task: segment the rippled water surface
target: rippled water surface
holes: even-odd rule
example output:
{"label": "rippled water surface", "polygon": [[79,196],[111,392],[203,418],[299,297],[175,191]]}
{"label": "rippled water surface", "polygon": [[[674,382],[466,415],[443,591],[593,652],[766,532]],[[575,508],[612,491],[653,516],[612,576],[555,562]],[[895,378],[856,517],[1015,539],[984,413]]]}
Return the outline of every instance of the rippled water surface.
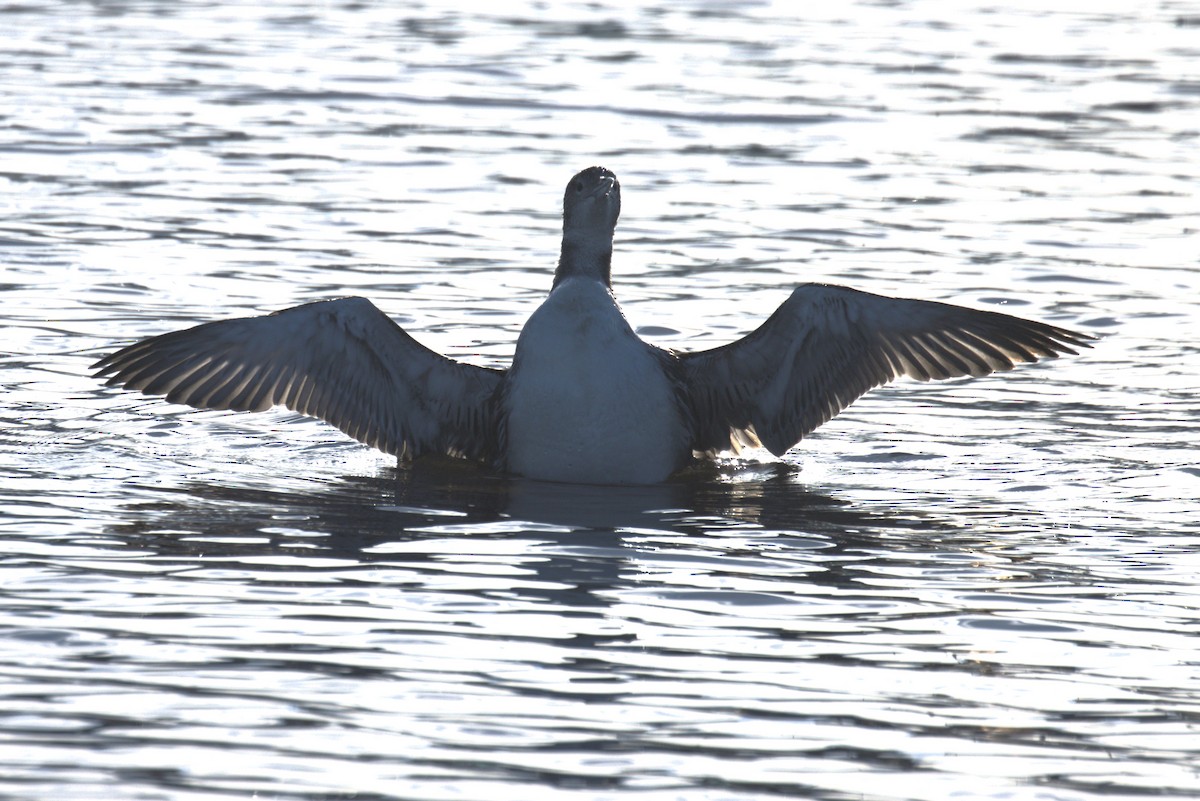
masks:
{"label": "rippled water surface", "polygon": [[[458,11],[448,3],[14,2],[0,6],[0,251],[4,313],[0,408],[0,797],[7,799],[512,799],[1096,799],[1200,797],[1199,503],[1200,11],[1184,3],[821,3],[530,4]],[[616,170],[625,189],[614,282],[631,321],[656,343],[697,350],[740,337],[806,279],[1009,311],[1098,335],[1094,350],[989,379],[891,386],[866,397],[781,460],[748,458],[637,490],[539,485],[447,461],[405,470],[325,426],[287,414],[205,414],[98,386],[88,364],[138,336],[344,294],[366,294],[430,347],[481,364],[506,365],[520,327],[546,291],[557,252],[561,189],[574,171],[597,162]]]}

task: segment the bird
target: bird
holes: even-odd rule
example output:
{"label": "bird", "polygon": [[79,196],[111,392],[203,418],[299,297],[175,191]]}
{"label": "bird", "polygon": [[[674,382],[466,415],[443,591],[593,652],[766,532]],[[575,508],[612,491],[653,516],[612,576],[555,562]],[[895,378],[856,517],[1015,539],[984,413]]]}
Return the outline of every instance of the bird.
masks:
{"label": "bird", "polygon": [[922,381],[984,375],[1091,347],[1092,336],[1036,321],[934,301],[896,298],[825,283],[801,283],[757,329],[731,344],[692,352],[662,348],[644,341],[631,327],[613,293],[611,273],[615,230],[621,207],[620,183],[612,171],[595,165],[571,177],[564,194],[561,252],[548,294],[523,326],[507,370],[454,360],[423,346],[365,297],[348,297],[312,302],[260,316],[215,321],[137,341],[100,359],[91,367],[108,384],[202,409],[262,411],[278,405],[331,424],[352,438],[397,457],[402,464],[436,453],[482,462],[499,471],[535,480],[596,484],[655,484],[698,461],[759,446],[780,457],[866,392],[902,376]]}

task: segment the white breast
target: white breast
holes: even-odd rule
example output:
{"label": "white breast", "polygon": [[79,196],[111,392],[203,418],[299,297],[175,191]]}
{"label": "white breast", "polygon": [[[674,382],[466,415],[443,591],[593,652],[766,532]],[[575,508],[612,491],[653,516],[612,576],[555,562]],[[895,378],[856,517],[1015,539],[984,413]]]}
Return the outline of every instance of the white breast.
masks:
{"label": "white breast", "polygon": [[600,281],[574,277],[561,282],[528,321],[519,338],[505,399],[506,429],[506,469],[536,479],[593,483],[651,483],[663,480],[686,461],[690,453],[686,428],[674,390],[656,353],[632,331],[609,291]]}

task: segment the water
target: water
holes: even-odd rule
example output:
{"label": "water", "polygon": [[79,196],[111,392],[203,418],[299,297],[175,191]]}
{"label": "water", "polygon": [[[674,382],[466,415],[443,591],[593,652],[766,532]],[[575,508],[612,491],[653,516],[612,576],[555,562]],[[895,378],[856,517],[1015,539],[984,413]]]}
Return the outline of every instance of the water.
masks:
{"label": "water", "polygon": [[[5,312],[0,439],[0,797],[7,799],[761,799],[1200,798],[1200,652],[1197,271],[1200,16],[1187,4],[908,3],[792,4],[527,5],[461,14],[448,4],[28,2],[0,8],[0,205]],[[799,281],[819,280],[1012,312],[1100,335],[1094,351],[984,380],[891,386],[863,399],[782,460],[732,461],[658,487],[619,490],[517,482],[451,461],[405,472],[327,427],[280,412],[248,416],[196,412],[97,386],[87,365],[132,338],[342,294],[366,294],[430,347],[481,364],[506,365],[518,330],[545,292],[557,253],[560,191],[576,170],[597,162],[616,170],[625,189],[614,282],[630,317],[656,343],[693,350],[718,345],[754,328]]]}

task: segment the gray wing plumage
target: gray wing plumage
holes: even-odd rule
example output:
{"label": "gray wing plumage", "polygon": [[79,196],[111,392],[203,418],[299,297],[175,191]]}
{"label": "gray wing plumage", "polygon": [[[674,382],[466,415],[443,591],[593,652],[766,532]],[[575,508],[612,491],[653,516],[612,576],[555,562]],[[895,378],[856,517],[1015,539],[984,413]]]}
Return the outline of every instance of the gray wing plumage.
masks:
{"label": "gray wing plumage", "polygon": [[102,359],[93,366],[110,386],[120,386],[199,408],[263,411],[277,404],[330,423],[358,441],[403,458],[438,452],[477,458],[492,458],[494,422],[491,399],[505,372],[453,361],[419,344],[368,300],[352,297],[303,305],[264,316],[217,321],[140,341]]}
{"label": "gray wing plumage", "polygon": [[696,419],[693,450],[704,452],[720,451],[755,437],[777,457],[869,390],[904,375],[921,381],[983,375],[1011,369],[1017,364],[1074,352],[1073,347],[1090,347],[1088,335],[995,312],[975,310],[937,302],[889,298],[838,286],[810,284],[799,286],[762,326],[738,342],[706,351],[679,354]]}

